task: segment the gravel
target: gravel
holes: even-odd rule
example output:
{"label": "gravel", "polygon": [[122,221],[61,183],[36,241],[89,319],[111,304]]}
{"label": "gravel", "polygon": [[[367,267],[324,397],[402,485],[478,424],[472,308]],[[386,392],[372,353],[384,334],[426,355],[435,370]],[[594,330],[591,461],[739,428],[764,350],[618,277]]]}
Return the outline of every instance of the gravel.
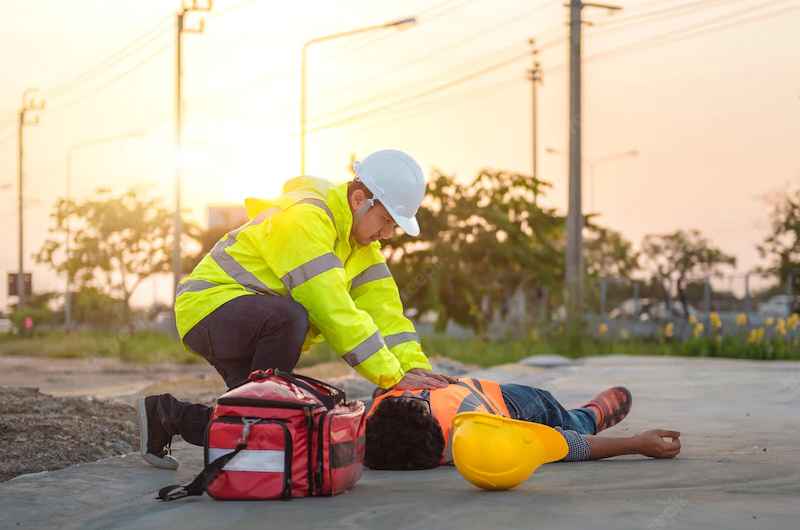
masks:
{"label": "gravel", "polygon": [[19,387],[0,387],[0,445],[3,449],[4,458],[0,460],[0,482],[18,475],[58,469],[77,463],[90,462],[109,457],[130,453],[138,448],[138,433],[135,410],[130,406],[115,402],[82,397],[55,397],[40,393],[37,388]]}

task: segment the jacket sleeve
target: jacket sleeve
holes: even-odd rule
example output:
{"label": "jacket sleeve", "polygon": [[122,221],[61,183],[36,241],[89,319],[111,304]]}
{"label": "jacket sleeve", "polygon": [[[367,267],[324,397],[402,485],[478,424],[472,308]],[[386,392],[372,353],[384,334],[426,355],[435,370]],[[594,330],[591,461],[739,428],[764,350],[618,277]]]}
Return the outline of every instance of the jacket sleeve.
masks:
{"label": "jacket sleeve", "polygon": [[389,270],[379,245],[376,241],[370,245],[359,248],[350,259],[356,272],[351,282],[350,291],[357,307],[369,313],[376,324],[386,344],[400,363],[405,372],[415,368],[431,369],[431,364],[423,352],[420,341],[413,324],[403,313],[403,307],[397,286]]}
{"label": "jacket sleeve", "polygon": [[310,204],[300,204],[287,209],[272,218],[269,234],[259,245],[261,253],[286,288],[293,299],[305,307],[310,321],[322,334],[334,350],[363,377],[383,388],[391,387],[405,376],[399,361],[387,348],[376,325],[368,313],[358,308],[349,294],[343,265],[334,252],[337,234],[332,221],[322,209]]}

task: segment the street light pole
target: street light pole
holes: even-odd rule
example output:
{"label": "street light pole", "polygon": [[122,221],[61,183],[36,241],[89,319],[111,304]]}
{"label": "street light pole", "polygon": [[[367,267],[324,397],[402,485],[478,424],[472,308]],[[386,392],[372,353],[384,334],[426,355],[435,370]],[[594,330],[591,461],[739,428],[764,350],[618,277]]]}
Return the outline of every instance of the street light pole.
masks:
{"label": "street light pole", "polygon": [[23,308],[26,299],[24,276],[24,154],[24,138],[23,131],[26,126],[39,124],[38,114],[34,115],[32,120],[28,121],[28,113],[44,110],[45,104],[44,100],[35,98],[36,89],[26,89],[23,94],[21,107],[18,113],[18,156],[17,161],[18,207],[18,271],[17,280],[18,308]]}
{"label": "street light pole", "polygon": [[[145,131],[134,131],[129,133],[90,140],[70,146],[67,153],[66,166],[66,187],[65,192],[67,201],[71,201],[72,195],[72,182],[73,178],[72,165],[74,153],[81,149],[92,147],[116,141],[137,138],[141,137],[145,135]],[[72,324],[71,273],[67,271],[64,299],[64,310],[65,328],[70,331]],[[71,256],[71,238],[70,221],[67,217],[66,224],[65,254],[68,262]]]}
{"label": "street light pole", "polygon": [[183,64],[182,35],[186,33],[203,33],[205,26],[205,20],[201,18],[196,27],[188,27],[185,22],[185,17],[191,13],[200,12],[210,12],[213,6],[213,0],[208,0],[204,3],[193,0],[190,5],[182,5],[176,16],[176,58],[175,81],[175,195],[174,234],[172,264],[173,274],[173,304],[175,300],[177,287],[182,275],[181,237],[183,233],[181,211],[182,165],[183,120],[182,91]]}
{"label": "street light pole", "polygon": [[301,51],[300,102],[300,175],[305,175],[306,133],[307,89],[307,52],[309,47],[314,44],[377,30],[393,28],[402,30],[417,23],[416,17],[409,17],[386,23],[364,27],[314,38],[304,43]]}

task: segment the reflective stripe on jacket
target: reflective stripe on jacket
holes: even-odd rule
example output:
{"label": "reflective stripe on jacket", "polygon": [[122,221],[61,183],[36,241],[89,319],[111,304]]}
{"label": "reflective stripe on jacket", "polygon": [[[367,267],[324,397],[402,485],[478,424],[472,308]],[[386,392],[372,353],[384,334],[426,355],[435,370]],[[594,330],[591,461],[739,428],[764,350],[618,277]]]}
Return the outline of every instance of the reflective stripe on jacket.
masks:
{"label": "reflective stripe on jacket", "polygon": [[178,330],[182,338],[197,323],[219,306],[236,297],[246,295],[267,295],[290,296],[308,311],[311,328],[303,349],[320,340],[320,334],[343,359],[364,377],[379,386],[386,388],[396,384],[408,370],[415,368],[430,369],[430,363],[423,353],[413,325],[404,315],[399,293],[377,242],[362,247],[349,239],[353,221],[347,198],[347,184],[335,185],[322,179],[299,177],[286,182],[282,197],[272,201],[249,199],[245,202],[250,222],[225,235],[179,285],[175,308]]}
{"label": "reflective stripe on jacket", "polygon": [[366,416],[370,417],[384,399],[408,396],[418,397],[427,400],[430,404],[432,414],[441,427],[445,442],[445,447],[442,458],[442,464],[452,461],[451,451],[452,422],[457,413],[475,411],[486,412],[506,417],[511,417],[501,391],[500,384],[494,381],[469,378],[459,378],[459,382],[443,388],[424,390],[392,390],[377,397],[373,402]]}

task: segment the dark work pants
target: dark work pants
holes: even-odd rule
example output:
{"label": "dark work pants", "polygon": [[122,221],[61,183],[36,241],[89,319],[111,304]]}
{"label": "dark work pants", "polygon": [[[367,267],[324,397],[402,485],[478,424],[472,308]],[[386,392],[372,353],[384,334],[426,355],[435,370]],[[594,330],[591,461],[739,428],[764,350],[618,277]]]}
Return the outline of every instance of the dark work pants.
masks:
{"label": "dark work pants", "polygon": [[[184,337],[184,343],[194,352],[201,355],[218,371],[229,389],[245,383],[251,371],[271,368],[292,371],[297,364],[309,326],[307,312],[303,306],[287,297],[255,295],[246,295],[234,299],[224,304],[208,315],[191,329]],[[210,418],[211,407],[183,402],[168,394],[160,395],[157,409],[162,423],[169,433],[181,435],[187,442],[196,445],[204,445],[206,427]]]}

